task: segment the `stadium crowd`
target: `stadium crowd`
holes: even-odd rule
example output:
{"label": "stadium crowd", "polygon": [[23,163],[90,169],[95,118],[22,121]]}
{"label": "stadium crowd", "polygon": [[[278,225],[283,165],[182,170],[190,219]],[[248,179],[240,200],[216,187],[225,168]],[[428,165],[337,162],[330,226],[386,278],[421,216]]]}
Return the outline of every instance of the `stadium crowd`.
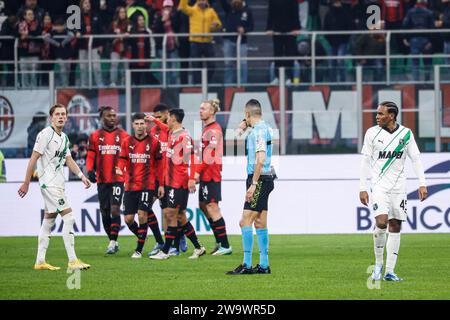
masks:
{"label": "stadium crowd", "polygon": [[[113,39],[95,38],[92,44],[93,80],[95,86],[115,86],[124,84],[124,69],[148,69],[155,65],[152,59],[162,57],[162,37],[147,37],[151,34],[167,34],[166,50],[168,58],[190,58],[215,57],[214,37],[205,36],[175,37],[177,33],[237,32],[241,34],[254,31],[283,32],[291,35],[273,36],[273,53],[274,57],[293,56],[309,56],[311,52],[310,37],[302,36],[301,30],[319,30],[330,31],[367,29],[367,6],[374,4],[380,5],[382,22],[379,27],[390,30],[401,29],[429,29],[450,27],[450,0],[268,0],[266,30],[255,28],[252,7],[257,1],[231,0],[91,0],[72,1],[26,0],[5,2],[0,8],[1,35],[19,38],[19,69],[28,72],[21,75],[21,86],[26,87],[48,84],[46,73],[39,77],[33,72],[53,70],[57,64],[57,84],[63,86],[88,86],[88,39],[81,37],[89,35],[115,35]],[[368,34],[319,36],[316,42],[317,55],[383,55],[385,51],[385,34]],[[430,54],[439,52],[450,53],[450,35],[416,34],[412,35],[394,34],[391,43],[391,52],[403,54]],[[224,72],[223,83],[234,83],[236,76],[232,59],[236,57],[236,36],[230,36],[223,39]],[[291,72],[289,79],[301,77],[303,82],[308,82],[310,61],[277,60],[273,65],[271,80],[277,82],[276,67],[285,66]],[[325,60],[326,73],[325,78],[330,81],[344,81],[349,79],[344,67],[350,60]],[[66,8],[74,3],[82,9],[81,29],[68,30],[66,26]],[[200,73],[195,73],[190,81],[187,72],[173,72],[168,74],[168,82],[172,84],[200,83]],[[383,77],[384,59],[362,59],[355,63],[373,68],[375,81]],[[14,61],[14,39],[1,39],[0,61]],[[148,73],[136,73],[132,80],[136,84],[158,84],[161,78]],[[168,68],[198,68],[204,62],[200,60],[169,63]],[[421,80],[420,59],[412,59],[414,80]],[[241,71],[241,82],[245,84],[248,80],[247,62],[242,60]],[[12,72],[2,78],[2,85],[12,85],[14,78]],[[241,44],[241,57],[247,57],[247,39],[244,35]],[[208,80],[214,76],[215,63],[208,60]],[[15,64],[3,64],[3,71],[12,71]],[[101,58],[109,60],[105,69],[100,62]],[[432,59],[424,59],[424,65],[429,66]],[[139,59],[128,64],[124,59]],[[74,60],[80,60],[79,64],[69,62]],[[78,64],[80,76],[76,78]]]}

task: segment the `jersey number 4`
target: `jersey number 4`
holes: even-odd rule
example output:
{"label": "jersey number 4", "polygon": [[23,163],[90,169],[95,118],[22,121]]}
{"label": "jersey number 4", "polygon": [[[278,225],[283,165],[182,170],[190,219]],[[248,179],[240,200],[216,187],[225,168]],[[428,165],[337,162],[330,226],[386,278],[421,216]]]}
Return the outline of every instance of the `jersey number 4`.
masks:
{"label": "jersey number 4", "polygon": [[407,212],[407,200],[402,200],[400,204],[400,206],[405,213]]}

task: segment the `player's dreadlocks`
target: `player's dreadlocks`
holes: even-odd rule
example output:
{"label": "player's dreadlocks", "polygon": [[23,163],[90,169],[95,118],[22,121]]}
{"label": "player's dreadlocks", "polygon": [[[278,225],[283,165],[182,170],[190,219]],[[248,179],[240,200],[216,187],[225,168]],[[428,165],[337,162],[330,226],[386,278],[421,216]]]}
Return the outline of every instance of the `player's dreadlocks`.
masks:
{"label": "player's dreadlocks", "polygon": [[110,111],[114,110],[114,108],[110,106],[101,106],[99,109],[99,116],[101,119],[105,111]]}

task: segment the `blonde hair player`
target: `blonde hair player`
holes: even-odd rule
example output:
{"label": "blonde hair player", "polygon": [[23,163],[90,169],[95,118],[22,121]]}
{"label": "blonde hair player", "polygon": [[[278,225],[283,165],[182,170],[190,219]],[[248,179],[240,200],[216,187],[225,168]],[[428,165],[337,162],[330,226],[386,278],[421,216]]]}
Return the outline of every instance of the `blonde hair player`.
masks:
{"label": "blonde hair player", "polygon": [[38,250],[36,262],[34,266],[34,270],[58,270],[61,268],[53,266],[46,262],[46,252],[49,244],[51,229],[55,224],[55,220],[58,214],[61,215],[64,225],[62,230],[62,234],[65,247],[69,259],[68,266],[71,270],[82,269],[87,269],[91,267],[77,258],[74,247],[75,243],[74,238],[73,227],[75,220],[72,214],[72,210],[67,199],[65,192],[65,179],[63,171],[63,167],[65,163],[71,171],[81,179],[86,188],[91,187],[91,182],[83,174],[76,163],[71,156],[68,136],[62,131],[67,119],[67,108],[61,104],[57,104],[50,108],[50,115],[51,125],[42,130],[37,136],[35,144],[27,169],[24,182],[21,186],[18,191],[19,196],[23,198],[28,192],[30,182],[36,163],[39,180],[40,189],[44,200],[45,208],[45,214],[41,227],[38,240]]}
{"label": "blonde hair player", "polygon": [[223,136],[222,129],[215,117],[216,113],[220,111],[220,102],[217,98],[212,100],[204,101],[200,106],[199,114],[204,126],[203,127],[200,152],[200,163],[196,166],[195,181],[199,184],[199,206],[207,218],[213,230],[216,242],[216,246],[211,253],[213,255],[228,255],[232,253],[232,249],[229,243],[226,231],[226,226],[218,204],[221,199],[221,182],[222,178],[221,174],[222,168],[223,144]]}

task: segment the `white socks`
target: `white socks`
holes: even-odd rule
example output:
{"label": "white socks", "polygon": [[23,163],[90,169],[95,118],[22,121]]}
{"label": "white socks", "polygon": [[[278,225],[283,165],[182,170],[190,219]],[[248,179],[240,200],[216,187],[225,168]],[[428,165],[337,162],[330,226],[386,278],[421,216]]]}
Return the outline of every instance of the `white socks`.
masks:
{"label": "white socks", "polygon": [[51,218],[53,219],[43,219],[43,221],[40,230],[38,240],[38,251],[36,260],[36,264],[41,264],[45,262],[46,253],[49,243],[50,239],[50,235],[52,227],[55,225],[55,218]]}
{"label": "white socks", "polygon": [[400,244],[400,233],[389,233],[389,237],[388,237],[386,249],[387,249],[386,269],[386,273],[393,273],[396,263],[398,255]]}
{"label": "white socks", "polygon": [[65,247],[68,257],[69,261],[72,261],[77,259],[77,257],[75,253],[74,244],[75,240],[74,239],[74,235],[72,231],[75,220],[71,212],[61,217],[64,222],[62,233],[63,238]]}
{"label": "white socks", "polygon": [[375,258],[376,262],[375,262],[377,266],[383,265],[384,249],[384,248],[386,244],[386,233],[387,229],[381,229],[376,226],[373,232],[374,248]]}

